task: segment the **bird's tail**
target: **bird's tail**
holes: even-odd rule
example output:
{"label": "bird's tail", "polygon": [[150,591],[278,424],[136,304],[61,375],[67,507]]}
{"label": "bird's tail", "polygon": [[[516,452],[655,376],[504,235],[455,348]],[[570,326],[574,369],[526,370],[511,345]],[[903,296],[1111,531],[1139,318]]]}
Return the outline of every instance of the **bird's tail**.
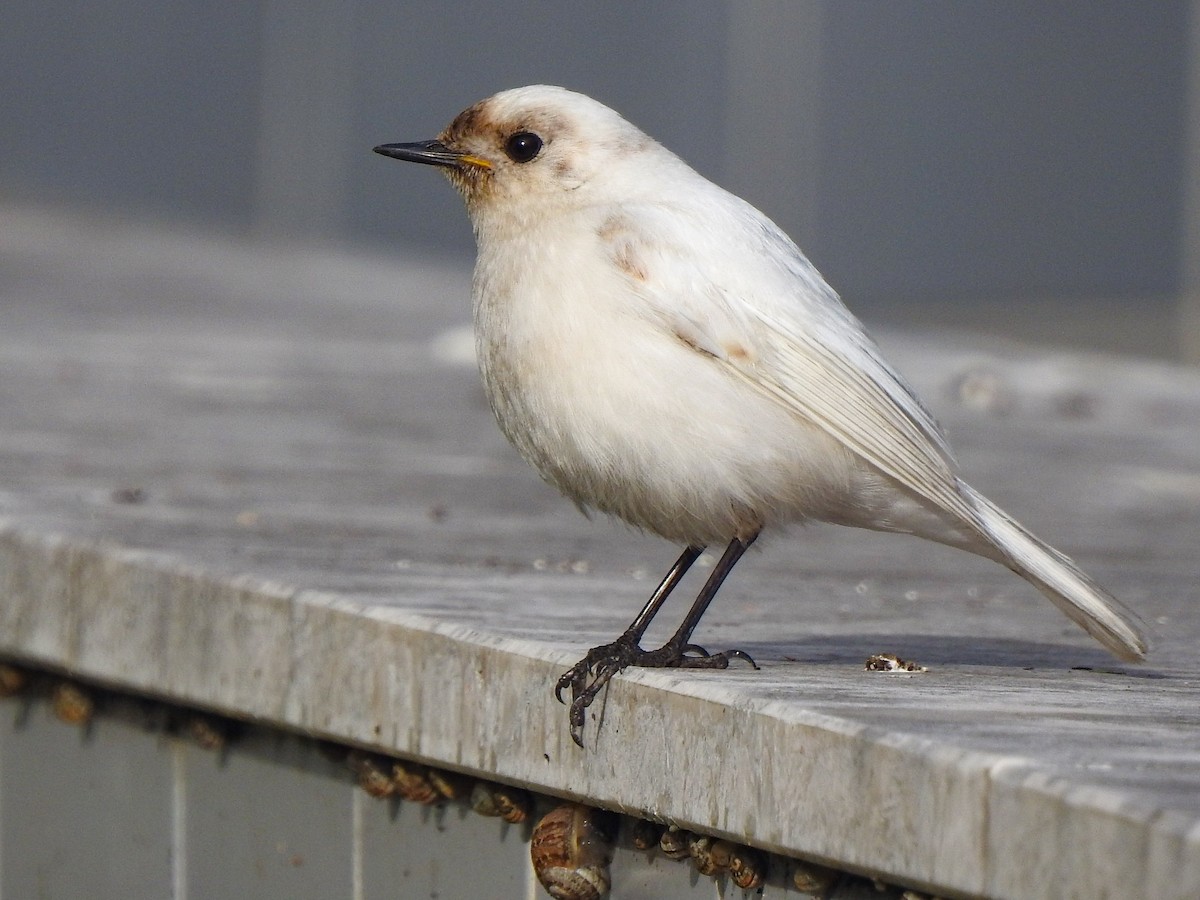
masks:
{"label": "bird's tail", "polygon": [[1072,620],[1119,658],[1131,662],[1143,660],[1147,651],[1147,642],[1136,616],[1085,575],[1072,560],[1038,539],[991,502],[961,481],[960,490],[977,512],[977,524],[1000,552],[1002,562],[1034,585]]}

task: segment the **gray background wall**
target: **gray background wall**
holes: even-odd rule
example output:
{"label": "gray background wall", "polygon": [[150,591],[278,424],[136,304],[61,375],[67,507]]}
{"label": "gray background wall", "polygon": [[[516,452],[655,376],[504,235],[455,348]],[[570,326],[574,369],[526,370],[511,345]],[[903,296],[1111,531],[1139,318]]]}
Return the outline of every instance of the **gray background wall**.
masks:
{"label": "gray background wall", "polygon": [[213,4],[173,0],[112,0],[98,5],[5,0],[0,18],[0,202],[54,204],[274,240],[317,240],[382,249],[408,244],[469,259],[473,247],[464,215],[440,178],[399,167],[368,152],[375,143],[432,136],[459,108],[500,88],[541,81],[567,85],[599,97],[684,156],[700,171],[753,200],[791,232],[855,310],[872,320],[993,327],[1043,340],[1092,343],[1166,355],[1178,348],[1178,305],[1190,292],[1191,181],[1190,0],[969,3],[859,0],[591,4],[300,0]]}

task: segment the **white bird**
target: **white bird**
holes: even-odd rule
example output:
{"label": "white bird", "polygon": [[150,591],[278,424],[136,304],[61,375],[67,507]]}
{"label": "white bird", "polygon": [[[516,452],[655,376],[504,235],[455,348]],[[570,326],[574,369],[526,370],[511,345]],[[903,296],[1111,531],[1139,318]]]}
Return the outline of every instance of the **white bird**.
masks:
{"label": "white bird", "polygon": [[[587,706],[612,676],[628,665],[724,668],[740,651],[711,654],[690,643],[693,630],[727,574],[762,530],[809,520],[915,535],[990,558],[1022,576],[1121,660],[1141,660],[1148,647],[1133,617],[1064,555],[1046,545],[959,478],[948,445],[936,422],[799,248],[759,210],[710,182],[611,109],[588,97],[559,87],[533,86],[501,92],[462,111],[436,140],[375,147],[386,156],[442,167],[464,198],[479,248],[473,283],[474,326],[482,381],[501,430],[539,474],[584,510],[597,509],[686,547],[630,628],[613,643],[594,648],[559,680],[556,693],[571,687],[571,732],[578,743]],[[639,640],[666,597],[709,543],[727,547],[675,635],[661,649],[642,650]]]}

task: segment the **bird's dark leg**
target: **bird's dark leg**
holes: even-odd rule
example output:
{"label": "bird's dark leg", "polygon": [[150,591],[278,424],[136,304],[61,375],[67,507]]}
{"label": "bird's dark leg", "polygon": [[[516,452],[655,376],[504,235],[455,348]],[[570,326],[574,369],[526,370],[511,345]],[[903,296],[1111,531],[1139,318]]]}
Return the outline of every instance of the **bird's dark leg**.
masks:
{"label": "bird's dark leg", "polygon": [[[695,600],[688,613],[672,638],[659,650],[650,653],[665,653],[669,659],[677,656],[679,661],[662,663],[669,666],[726,668],[732,658],[741,658],[758,668],[749,655],[739,650],[731,650],[711,655],[702,649],[689,643],[691,635],[727,576],[757,537],[757,533],[745,540],[736,538],[731,541]],[[700,651],[698,656],[684,656],[690,650]],[[648,665],[642,661],[637,665]]]}
{"label": "bird's dark leg", "polygon": [[581,734],[587,707],[613,676],[628,666],[655,667],[726,668],[732,659],[741,658],[758,668],[749,655],[739,650],[730,650],[715,654],[689,643],[691,635],[727,576],[758,535],[745,540],[737,538],[731,541],[701,590],[683,621],[671,639],[659,649],[648,651],[642,649],[639,642],[656,613],[704,548],[691,546],[685,549],[628,629],[614,642],[594,648],[559,679],[555,688],[556,697],[563,703],[562,690],[571,687],[570,722],[572,739],[582,747]]}

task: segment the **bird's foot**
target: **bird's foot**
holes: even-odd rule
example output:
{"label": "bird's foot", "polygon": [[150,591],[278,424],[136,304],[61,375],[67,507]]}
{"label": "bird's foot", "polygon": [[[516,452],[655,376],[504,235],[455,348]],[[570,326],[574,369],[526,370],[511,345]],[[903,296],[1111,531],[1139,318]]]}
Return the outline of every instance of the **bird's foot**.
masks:
{"label": "bird's foot", "polygon": [[582,732],[588,707],[613,676],[629,666],[652,668],[698,668],[725,669],[733,659],[741,659],[758,668],[753,659],[743,651],[734,649],[712,654],[700,646],[672,641],[655,650],[643,650],[634,638],[628,635],[624,635],[612,643],[593,648],[586,655],[559,678],[555,688],[556,698],[564,704],[563,691],[569,687],[571,691],[569,717],[572,739],[582,748]]}

